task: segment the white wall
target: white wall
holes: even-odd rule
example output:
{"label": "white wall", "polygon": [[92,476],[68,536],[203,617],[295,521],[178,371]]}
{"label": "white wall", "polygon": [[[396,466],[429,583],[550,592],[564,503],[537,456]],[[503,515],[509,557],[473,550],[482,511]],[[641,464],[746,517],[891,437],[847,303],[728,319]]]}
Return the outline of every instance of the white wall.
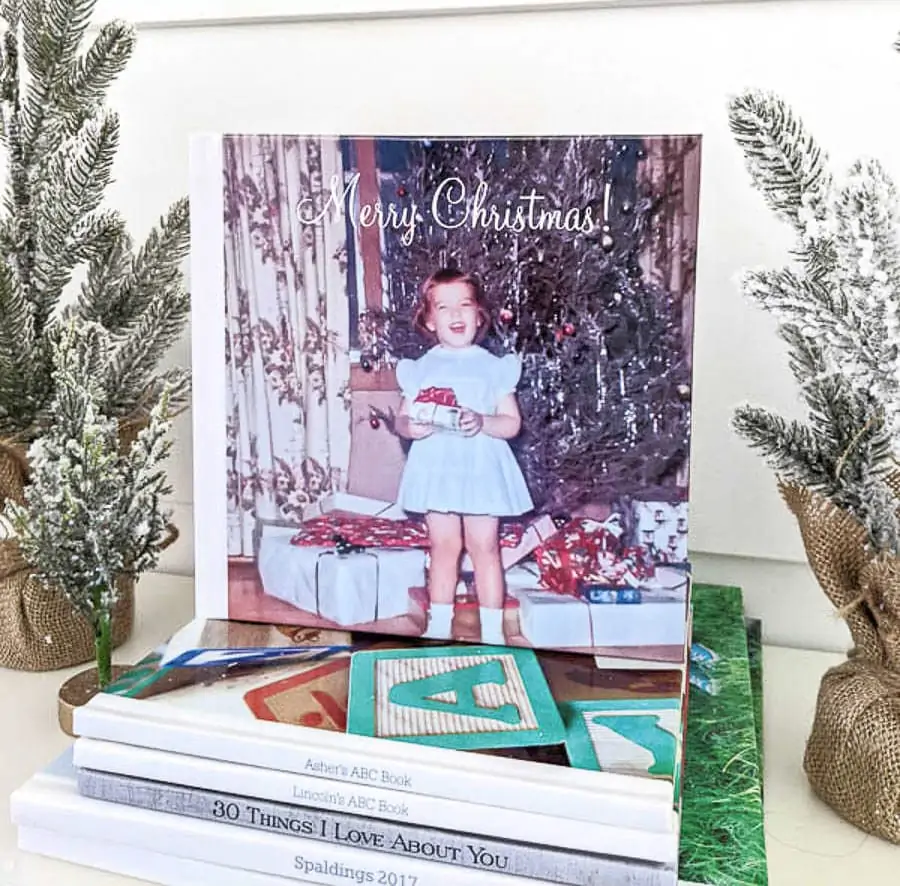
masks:
{"label": "white wall", "polygon": [[[900,180],[900,155],[896,109],[900,94],[900,55],[890,47],[900,27],[900,0],[791,0],[609,8],[608,1],[593,8],[337,20],[312,17],[304,21],[142,28],[136,55],[110,97],[123,116],[114,199],[140,234],[187,185],[187,137],[199,130],[423,134],[603,132],[646,134],[697,131],[704,136],[696,322],[696,364],[691,535],[698,577],[743,585],[750,611],[763,616],[769,641],[824,648],[845,648],[847,635],[806,569],[798,532],[775,492],[772,475],[728,426],[733,407],[746,399],[791,414],[799,407],[771,321],[741,298],[732,279],[746,265],[784,263],[789,239],[752,189],[727,126],[727,96],[750,86],[775,89],[790,101],[842,169],[863,152],[879,157]],[[172,471],[176,512],[185,537],[167,553],[163,569],[192,571],[190,427],[181,419]],[[275,14],[294,4],[230,0],[229,15],[267,8]],[[137,22],[166,4],[131,0]],[[428,0],[383,0],[391,8],[428,7]],[[97,11],[122,15],[122,3],[108,0]],[[190,350],[184,341],[170,358],[187,362]],[[219,328],[193,334],[220,335]]]}

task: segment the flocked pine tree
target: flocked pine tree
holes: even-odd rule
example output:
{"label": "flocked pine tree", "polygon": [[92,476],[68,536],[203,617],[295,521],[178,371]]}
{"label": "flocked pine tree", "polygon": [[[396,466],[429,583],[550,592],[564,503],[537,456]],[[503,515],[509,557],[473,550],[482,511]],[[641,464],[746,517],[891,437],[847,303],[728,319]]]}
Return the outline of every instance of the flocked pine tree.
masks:
{"label": "flocked pine tree", "polygon": [[[524,430],[513,444],[537,507],[564,510],[588,502],[633,495],[664,498],[676,494],[677,472],[687,456],[690,420],[690,372],[681,327],[680,301],[648,275],[640,263],[651,239],[657,196],[638,186],[637,171],[646,154],[641,140],[632,139],[576,138],[572,139],[432,140],[413,142],[396,175],[386,179],[384,201],[429,208],[411,242],[402,242],[403,231],[385,231],[387,310],[363,317],[363,356],[417,357],[428,346],[411,324],[418,285],[441,266],[454,266],[480,277],[495,320],[484,346],[497,353],[517,352],[524,368],[518,390]],[[499,225],[477,210],[529,208],[522,198],[534,189],[539,198],[532,205],[532,222],[525,229]],[[437,190],[442,221],[436,225],[431,211]]]}
{"label": "flocked pine tree", "polygon": [[[110,354],[99,382],[106,412],[120,419],[144,420],[165,386],[170,389],[173,408],[186,400],[189,374],[180,368],[156,374],[159,360],[185,327],[190,302],[182,283],[181,266],[189,244],[188,200],[177,200],[137,249],[119,213],[102,206],[119,140],[119,117],[104,104],[108,88],[129,62],[136,38],[130,25],[115,20],[100,27],[86,48],[81,48],[97,0],[0,0],[0,132],[8,165],[0,226],[0,437],[25,445],[46,430],[54,395],[53,350],[65,314],[95,322],[109,332]],[[77,269],[85,272],[76,298],[63,296]]]}
{"label": "flocked pine tree", "polygon": [[731,129],[744,154],[751,178],[777,216],[792,226],[796,235],[793,265],[775,270],[752,270],[743,275],[742,291],[776,317],[808,413],[806,421],[788,420],[759,407],[743,406],[735,414],[735,429],[762,452],[781,478],[818,491],[864,523],[874,550],[900,554],[896,469],[900,438],[900,254],[897,190],[882,166],[874,160],[856,161],[843,183],[834,182],[825,153],[779,96],[750,90],[732,100],[729,111]]}
{"label": "flocked pine tree", "polygon": [[111,680],[112,618],[122,578],[133,579],[157,564],[169,517],[160,503],[170,491],[163,466],[170,450],[167,388],[163,390],[149,413],[148,422],[125,452],[121,451],[117,421],[102,411],[108,398],[102,386],[115,353],[110,334],[97,324],[73,319],[61,326],[52,350],[53,422],[47,432],[29,448],[32,476],[25,493],[25,503],[7,502],[6,510],[24,555],[38,577],[51,588],[60,588],[75,610],[86,618],[94,633],[98,683],[102,689]]}

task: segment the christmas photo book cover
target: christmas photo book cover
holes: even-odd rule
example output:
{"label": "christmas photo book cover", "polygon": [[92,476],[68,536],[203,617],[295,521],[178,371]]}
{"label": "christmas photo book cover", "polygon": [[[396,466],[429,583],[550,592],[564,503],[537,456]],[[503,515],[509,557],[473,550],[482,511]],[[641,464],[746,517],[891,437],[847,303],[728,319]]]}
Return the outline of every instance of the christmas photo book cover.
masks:
{"label": "christmas photo book cover", "polygon": [[701,145],[699,136],[479,138],[331,137],[277,134],[197,136],[192,143],[191,172],[196,574],[197,614],[203,617],[636,658],[683,659],[690,580],[687,547],[694,281]]}

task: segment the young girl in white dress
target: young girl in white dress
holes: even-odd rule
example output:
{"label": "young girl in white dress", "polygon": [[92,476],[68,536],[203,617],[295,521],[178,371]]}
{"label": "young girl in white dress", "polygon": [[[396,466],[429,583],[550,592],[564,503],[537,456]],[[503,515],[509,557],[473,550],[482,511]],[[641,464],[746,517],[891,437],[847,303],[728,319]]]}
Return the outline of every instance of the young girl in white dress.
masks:
{"label": "young girl in white dress", "polygon": [[[471,276],[449,268],[433,274],[422,286],[414,326],[436,344],[417,360],[401,360],[397,367],[397,378],[403,395],[396,427],[400,435],[412,440],[399,491],[398,502],[406,511],[424,515],[430,538],[429,621],[425,636],[443,639],[450,638],[461,556],[464,549],[471,558],[480,613],[482,642],[501,645],[505,643],[502,620],[505,591],[500,555],[498,518],[523,514],[534,508],[524,477],[507,441],[520,433],[521,417],[515,394],[522,367],[516,354],[497,358],[478,344],[488,330],[489,317],[480,286]],[[456,431],[421,423],[409,417],[418,394],[427,388],[451,389],[461,410]]]}

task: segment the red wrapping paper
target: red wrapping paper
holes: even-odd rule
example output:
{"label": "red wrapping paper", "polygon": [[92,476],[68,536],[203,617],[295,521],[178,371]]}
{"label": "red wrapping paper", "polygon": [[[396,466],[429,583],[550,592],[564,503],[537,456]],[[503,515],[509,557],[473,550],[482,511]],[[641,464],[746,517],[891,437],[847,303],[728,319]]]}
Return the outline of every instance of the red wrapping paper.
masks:
{"label": "red wrapping paper", "polygon": [[652,576],[652,569],[648,576],[638,549],[622,548],[619,536],[610,528],[612,524],[583,518],[573,520],[536,549],[535,554],[542,583],[547,589],[576,597],[581,583],[603,584],[614,587],[629,587],[642,578]]}
{"label": "red wrapping paper", "polygon": [[[367,516],[329,515],[308,520],[291,539],[291,544],[299,546],[331,547],[335,544],[334,535],[340,535],[349,545],[377,548],[417,548],[428,549],[430,544],[426,525],[421,521],[409,519],[399,520]],[[515,548],[521,541],[525,528],[523,524],[516,523],[502,528],[499,545],[504,548]]]}
{"label": "red wrapping paper", "polygon": [[459,407],[454,390],[450,388],[429,387],[421,390],[416,397],[414,402],[421,403],[430,403],[441,406],[452,407]]}

